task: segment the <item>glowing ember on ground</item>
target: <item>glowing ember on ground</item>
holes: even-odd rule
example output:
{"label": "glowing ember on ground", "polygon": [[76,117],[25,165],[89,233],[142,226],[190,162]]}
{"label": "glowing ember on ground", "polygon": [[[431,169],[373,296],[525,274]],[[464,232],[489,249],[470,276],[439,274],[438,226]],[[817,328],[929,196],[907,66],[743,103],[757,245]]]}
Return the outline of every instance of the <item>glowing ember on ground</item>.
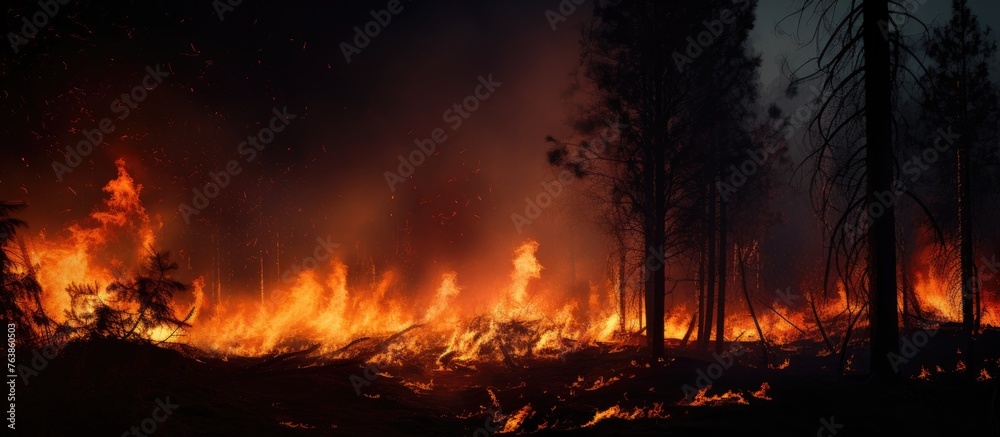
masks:
{"label": "glowing ember on ground", "polygon": [[617,404],[607,409],[597,411],[592,419],[581,426],[585,428],[591,427],[602,421],[610,419],[636,420],[641,418],[654,419],[666,419],[670,417],[669,414],[664,414],[662,404],[654,404],[653,408],[646,409],[639,407],[635,407],[631,411],[623,409]]}
{"label": "glowing ember on ground", "polygon": [[977,378],[977,381],[982,382],[992,379],[991,375],[988,372],[985,368],[981,369],[980,368],[980,372]]}
{"label": "glowing ember on ground", "polygon": [[512,433],[518,430],[526,419],[532,416],[534,413],[531,408],[530,404],[527,404],[509,417],[503,427],[498,433],[503,434],[508,433]]}
{"label": "glowing ember on ground", "polygon": [[751,395],[755,398],[763,400],[774,400],[766,394],[769,389],[770,389],[770,385],[766,382],[763,382],[759,390],[752,392]]}
{"label": "glowing ember on ground", "polygon": [[689,401],[685,400],[680,401],[678,405],[697,406],[712,406],[736,404],[743,405],[747,405],[748,403],[740,392],[736,392],[728,391],[719,395],[706,396],[707,392],[711,387],[699,389],[698,394]]}
{"label": "glowing ember on ground", "polygon": [[918,374],[918,379],[924,379],[924,380],[928,379],[932,375],[931,374],[925,367],[921,366],[921,370],[919,376]]}

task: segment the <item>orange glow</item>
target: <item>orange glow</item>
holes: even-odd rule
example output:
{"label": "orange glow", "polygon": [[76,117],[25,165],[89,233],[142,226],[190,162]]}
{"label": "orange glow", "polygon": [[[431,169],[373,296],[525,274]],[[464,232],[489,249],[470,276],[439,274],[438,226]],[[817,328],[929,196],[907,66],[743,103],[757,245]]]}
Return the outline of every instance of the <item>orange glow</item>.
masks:
{"label": "orange glow", "polygon": [[680,401],[682,405],[697,406],[713,406],[731,404],[747,405],[748,403],[740,392],[736,392],[728,391],[722,394],[718,395],[707,396],[706,393],[711,388],[710,386],[699,390],[698,394],[689,402],[685,400]]}
{"label": "orange glow", "polygon": [[[389,363],[418,355],[436,357],[440,367],[459,365],[474,367],[480,361],[505,362],[511,366],[526,358],[564,359],[569,352],[600,343],[625,344],[631,336],[622,333],[642,332],[641,309],[627,308],[624,324],[618,310],[618,278],[590,285],[586,295],[572,296],[542,280],[547,271],[536,256],[541,244],[529,239],[506,249],[511,255],[508,262],[495,266],[510,272],[506,280],[496,284],[476,280],[456,271],[446,271],[427,290],[402,290],[399,274],[389,270],[367,287],[349,285],[349,267],[335,257],[314,269],[298,271],[287,284],[262,284],[264,300],[258,290],[232,290],[223,301],[218,290],[206,294],[204,277],[195,276],[191,290],[175,302],[174,310],[179,320],[189,314],[192,327],[181,330],[165,327],[152,328],[141,334],[154,341],[183,341],[221,356],[260,356],[316,345],[319,354],[354,357],[363,350],[370,361]],[[141,201],[143,187],[128,173],[124,160],[117,160],[117,177],[102,187],[108,198],[83,221],[67,225],[63,232],[50,236],[43,232],[27,238],[29,253],[44,291],[43,303],[48,314],[63,323],[74,304],[66,290],[71,284],[97,285],[99,301],[109,299],[107,285],[129,276],[155,247],[162,224],[150,217]],[[815,298],[818,315],[826,322],[844,317],[848,295],[840,283],[829,299],[816,290],[796,294],[797,303],[774,297],[754,305],[757,319],[769,344],[783,344],[820,337],[807,300]],[[922,311],[931,318],[955,322],[961,319],[956,272],[932,264],[935,251],[926,249],[913,269],[914,290]],[[728,341],[758,341],[758,332],[742,294],[743,278],[751,294],[759,295],[766,289],[752,265],[746,279],[731,273],[725,336]],[[687,334],[697,307],[696,299],[679,297],[666,311],[665,338],[678,340]],[[739,395],[728,394],[707,398],[703,394],[697,403],[734,402]],[[738,250],[759,264],[757,244]],[[93,311],[95,300],[76,302],[78,312]],[[995,324],[995,315],[984,311],[984,324]],[[595,382],[591,390],[616,381],[612,378]],[[784,369],[790,364],[787,359],[771,368]],[[207,274],[194,266],[195,275]]]}
{"label": "orange glow", "polygon": [[614,418],[628,420],[634,420],[642,418],[655,419],[653,418],[664,419],[669,418],[669,414],[664,414],[661,403],[656,403],[653,408],[647,409],[636,407],[630,411],[622,409],[619,405],[615,405],[605,410],[600,410],[596,412],[594,418],[581,427],[591,427],[602,421]]}

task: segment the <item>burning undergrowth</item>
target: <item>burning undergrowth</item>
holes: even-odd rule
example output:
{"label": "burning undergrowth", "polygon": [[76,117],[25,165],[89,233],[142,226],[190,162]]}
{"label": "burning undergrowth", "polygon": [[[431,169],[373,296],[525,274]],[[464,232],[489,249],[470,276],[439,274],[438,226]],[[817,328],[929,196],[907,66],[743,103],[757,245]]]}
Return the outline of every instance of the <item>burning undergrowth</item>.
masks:
{"label": "burning undergrowth", "polygon": [[[572,351],[603,344],[637,344],[642,330],[641,316],[624,319],[615,299],[616,284],[593,284],[580,296],[568,296],[538,283],[545,270],[536,256],[540,243],[528,240],[513,248],[505,284],[485,284],[469,281],[459,271],[441,273],[434,288],[420,294],[404,288],[400,275],[391,270],[374,279],[369,287],[358,286],[346,264],[335,258],[317,268],[298,271],[286,284],[261,285],[258,300],[239,293],[205,293],[204,275],[190,279],[191,286],[167,302],[163,319],[182,323],[133,323],[132,332],[157,343],[190,345],[217,357],[272,356],[303,350],[332,359],[359,358],[380,363],[420,362],[440,368],[474,368],[482,362],[502,363],[513,368],[533,359],[562,359]],[[73,324],[118,300],[130,277],[154,252],[162,219],[149,216],[141,201],[142,186],[127,171],[124,161],[118,160],[118,177],[103,187],[108,199],[83,222],[70,224],[63,235],[40,234],[24,239],[22,251],[43,290],[42,310],[58,324]],[[770,301],[756,299],[758,324],[738,307],[726,315],[727,338],[759,342],[761,332],[770,345],[788,345],[800,340],[825,340],[831,354],[842,337],[832,333],[864,328],[863,320],[854,327],[864,303],[849,300],[841,285],[831,297],[825,299],[821,293],[786,294]],[[950,286],[953,269],[943,273],[927,262],[916,272],[915,301],[930,321],[957,320],[956,287]],[[666,324],[667,338],[689,338],[696,305],[680,299],[669,312]],[[146,310],[125,304],[119,311],[135,316]],[[828,335],[814,322],[818,317],[827,327]],[[984,320],[991,323],[993,315],[985,314]]]}

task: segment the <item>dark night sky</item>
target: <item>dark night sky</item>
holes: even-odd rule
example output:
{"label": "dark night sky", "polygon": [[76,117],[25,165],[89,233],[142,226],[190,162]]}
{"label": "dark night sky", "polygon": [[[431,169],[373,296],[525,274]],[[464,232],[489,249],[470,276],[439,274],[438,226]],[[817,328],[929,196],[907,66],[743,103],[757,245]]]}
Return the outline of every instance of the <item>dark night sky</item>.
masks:
{"label": "dark night sky", "polygon": [[[5,116],[0,129],[4,137],[0,198],[26,200],[32,205],[23,216],[36,232],[54,233],[89,214],[102,199],[101,187],[115,176],[115,159],[124,158],[131,174],[144,186],[143,201],[162,229],[158,243],[166,249],[189,253],[196,266],[204,264],[208,238],[216,233],[249,265],[265,235],[282,235],[284,257],[297,258],[311,252],[315,239],[328,236],[346,246],[386,238],[394,220],[412,220],[422,255],[430,264],[487,269],[492,263],[509,258],[509,249],[530,235],[546,245],[594,233],[581,225],[565,226],[563,206],[553,208],[519,236],[509,217],[524,210],[524,198],[541,193],[541,182],[555,177],[545,163],[545,135],[569,136],[570,93],[578,58],[579,26],[592,9],[589,1],[553,31],[544,15],[558,1],[402,1],[403,9],[348,65],[339,44],[354,38],[353,28],[370,22],[369,9],[385,9],[387,1],[327,2],[243,1],[221,21],[210,2],[68,2],[16,55],[7,45],[0,53],[0,108]],[[238,143],[269,120],[272,107],[286,107],[299,116],[240,174],[189,226],[177,208],[230,160],[239,158]],[[81,129],[94,129],[102,118],[111,116],[110,103],[141,81],[146,65],[165,64],[172,74],[124,120],[116,121],[114,133],[78,168],[57,181],[51,162],[65,159],[60,151],[82,139]],[[789,37],[776,34],[774,25],[791,10],[789,1],[762,0],[753,41],[763,57],[762,88],[776,80],[776,57],[795,48]],[[397,168],[397,155],[412,151],[414,139],[427,138],[435,128],[444,128],[450,137],[392,197],[383,172]],[[503,85],[454,132],[441,113],[474,92],[480,75],[491,75]],[[21,15],[38,12],[37,1],[7,2],[1,14],[5,32],[21,30]],[[916,13],[925,20],[944,20],[949,1],[927,0]],[[973,0],[970,5],[986,24],[1000,25],[994,1]],[[580,251],[601,247],[598,241],[577,241]],[[804,60],[809,50],[790,55]]]}

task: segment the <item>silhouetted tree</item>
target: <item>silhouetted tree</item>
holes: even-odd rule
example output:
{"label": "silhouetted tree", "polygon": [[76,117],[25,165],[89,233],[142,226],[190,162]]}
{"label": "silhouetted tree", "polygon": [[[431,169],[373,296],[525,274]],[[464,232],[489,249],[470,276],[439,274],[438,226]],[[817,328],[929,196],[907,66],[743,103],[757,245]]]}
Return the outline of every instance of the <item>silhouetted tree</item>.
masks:
{"label": "silhouetted tree", "polygon": [[[644,278],[646,332],[653,359],[663,357],[664,309],[668,265],[698,245],[699,236],[689,231],[691,212],[706,206],[701,189],[713,189],[720,161],[715,145],[727,142],[728,138],[710,135],[711,130],[734,126],[695,122],[713,112],[730,112],[733,100],[706,98],[733,92],[733,83],[744,83],[752,78],[734,73],[728,82],[717,82],[721,74],[709,74],[726,65],[718,59],[745,58],[743,43],[752,23],[756,3],[751,1],[738,10],[731,10],[733,3],[718,1],[677,3],[638,1],[596,7],[592,20],[584,30],[582,64],[594,98],[577,124],[583,137],[605,120],[617,120],[621,130],[613,144],[573,143],[554,140],[548,157],[552,164],[572,169],[578,177],[587,177],[608,202],[628,212],[617,226],[630,230],[641,243],[640,256]],[[711,160],[703,160],[707,148]],[[705,23],[713,23],[714,29],[707,29]],[[715,262],[707,268],[716,271]]]}
{"label": "silhouetted tree", "polygon": [[946,25],[932,29],[925,45],[927,54],[933,62],[928,65],[923,78],[925,93],[923,97],[924,119],[935,125],[955,126],[958,136],[954,145],[957,157],[957,211],[959,226],[963,327],[968,343],[966,352],[969,372],[978,373],[973,356],[974,342],[978,326],[978,314],[979,290],[974,258],[972,176],[974,163],[987,161],[983,158],[994,150],[998,93],[990,77],[991,62],[997,51],[997,44],[990,39],[991,28],[981,28],[977,18],[968,7],[966,0],[952,0],[952,17]]}
{"label": "silhouetted tree", "polygon": [[110,338],[121,339],[126,337],[130,325],[128,312],[121,309],[123,303],[118,297],[113,295],[102,297],[99,292],[100,287],[96,284],[72,284],[66,290],[70,297],[70,308],[66,312],[66,318],[65,329],[77,336],[87,339],[101,339]]}
{"label": "silhouetted tree", "polygon": [[[22,345],[37,345],[43,335],[47,335],[51,321],[45,313],[41,299],[42,290],[30,268],[30,260],[26,258],[17,263],[12,255],[17,229],[27,226],[24,221],[12,217],[13,213],[22,209],[27,205],[22,202],[6,202],[0,202],[0,288],[0,313],[5,321],[18,325],[18,339]],[[22,251],[22,259],[27,255]]]}
{"label": "silhouetted tree", "polygon": [[[825,98],[810,127],[820,141],[812,155],[815,159],[814,190],[821,215],[832,219],[829,230],[831,240],[829,248],[824,286],[829,284],[831,275],[837,273],[848,292],[865,294],[870,326],[871,372],[880,380],[895,379],[895,372],[890,360],[890,353],[899,353],[895,205],[897,196],[905,195],[894,182],[895,164],[893,128],[895,124],[894,95],[900,76],[913,73],[903,61],[909,50],[897,27],[897,17],[914,18],[905,12],[890,13],[888,0],[805,0],[799,14],[812,10],[819,21],[811,38],[816,44],[817,55],[806,64],[815,66],[817,71],[801,76],[801,82],[820,77]],[[848,323],[842,356],[850,337],[852,323]]]}
{"label": "silhouetted tree", "polygon": [[68,325],[85,337],[96,338],[134,339],[141,341],[150,341],[149,334],[152,329],[163,327],[174,329],[171,335],[181,328],[190,326],[187,322],[193,314],[194,308],[183,319],[178,319],[171,304],[176,293],[185,291],[187,286],[171,277],[172,272],[178,270],[178,265],[170,261],[168,253],[151,253],[135,277],[109,284],[105,293],[100,293],[98,285],[71,285],[68,289],[72,302],[71,310],[67,312]]}

